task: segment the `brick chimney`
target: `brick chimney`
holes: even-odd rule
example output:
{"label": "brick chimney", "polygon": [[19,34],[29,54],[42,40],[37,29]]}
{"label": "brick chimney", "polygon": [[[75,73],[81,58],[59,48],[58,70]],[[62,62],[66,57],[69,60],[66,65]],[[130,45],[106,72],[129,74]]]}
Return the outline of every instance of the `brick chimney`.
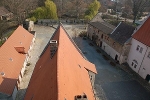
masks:
{"label": "brick chimney", "polygon": [[86,94],[82,94],[84,95],[77,95],[75,96],[75,100],[88,100]]}
{"label": "brick chimney", "polygon": [[57,45],[58,47],[57,42],[57,40],[50,40],[50,54],[51,58],[52,58],[57,50]]}

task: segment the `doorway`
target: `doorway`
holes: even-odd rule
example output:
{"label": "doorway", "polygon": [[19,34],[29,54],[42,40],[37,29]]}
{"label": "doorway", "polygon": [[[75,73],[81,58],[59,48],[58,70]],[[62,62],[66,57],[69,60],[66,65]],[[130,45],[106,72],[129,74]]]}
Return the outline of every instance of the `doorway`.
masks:
{"label": "doorway", "polygon": [[148,74],[145,79],[145,80],[149,82],[150,80],[150,75]]}
{"label": "doorway", "polygon": [[102,41],[100,41],[100,47],[102,47]]}
{"label": "doorway", "polygon": [[115,60],[118,60],[118,55],[116,55],[115,58]]}

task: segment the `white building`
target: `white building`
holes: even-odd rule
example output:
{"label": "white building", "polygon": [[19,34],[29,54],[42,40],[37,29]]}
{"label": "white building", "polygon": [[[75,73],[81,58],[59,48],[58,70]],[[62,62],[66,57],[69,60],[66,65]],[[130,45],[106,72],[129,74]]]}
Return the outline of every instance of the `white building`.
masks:
{"label": "white building", "polygon": [[28,62],[28,58],[31,56],[30,53],[34,43],[35,37],[36,36],[34,33],[34,35],[30,33],[21,26],[20,25],[8,39],[0,48],[0,100],[15,100],[18,89],[19,91],[19,86],[21,81],[24,74],[25,68]]}
{"label": "white building", "polygon": [[131,46],[129,54],[128,59],[127,61],[130,67],[143,78],[147,80],[148,81],[150,81],[150,16],[148,16],[148,17],[144,23],[136,30],[132,37]]}

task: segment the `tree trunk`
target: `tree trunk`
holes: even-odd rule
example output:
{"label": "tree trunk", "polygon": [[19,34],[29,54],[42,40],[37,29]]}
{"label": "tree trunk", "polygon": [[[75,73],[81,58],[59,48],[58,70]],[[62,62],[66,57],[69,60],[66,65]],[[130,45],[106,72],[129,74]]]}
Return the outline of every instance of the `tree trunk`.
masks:
{"label": "tree trunk", "polygon": [[136,15],[134,15],[133,21],[133,25],[134,23],[135,25]]}

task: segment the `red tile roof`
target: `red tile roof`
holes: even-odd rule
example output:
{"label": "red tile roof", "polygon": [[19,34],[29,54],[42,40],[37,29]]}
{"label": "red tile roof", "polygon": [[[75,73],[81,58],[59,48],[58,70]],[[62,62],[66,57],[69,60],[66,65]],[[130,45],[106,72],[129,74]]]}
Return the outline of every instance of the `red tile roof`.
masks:
{"label": "red tile roof", "polygon": [[0,75],[0,92],[3,93],[10,95],[11,95],[13,91],[16,84],[16,82],[18,79],[21,69],[23,66],[24,61],[26,56],[25,54],[18,53],[16,49],[14,48],[17,47],[23,47],[25,48],[25,52],[27,52],[28,51],[32,40],[34,36],[27,31],[21,26],[20,25],[8,39],[0,48],[0,74],[2,71],[5,75],[4,76]]}
{"label": "red tile roof", "polygon": [[88,100],[95,100],[95,99],[92,87],[90,81],[88,72],[86,69],[91,70],[96,73],[95,65],[91,63],[84,59],[84,57],[82,56],[74,45],[72,41],[68,36],[68,35],[62,26],[60,25],[57,29],[52,38],[53,40],[57,40],[58,46],[58,48],[55,54],[51,60],[50,53],[50,45],[48,44],[44,52],[38,61],[36,65],[32,76],[29,85],[24,99],[26,100],[30,100],[32,97],[32,100],[64,100],[66,97],[66,100],[74,100],[75,95],[82,95],[84,92],[87,96]]}
{"label": "red tile roof", "polygon": [[148,18],[138,30],[133,34],[133,38],[148,46],[150,47],[150,15]]}

